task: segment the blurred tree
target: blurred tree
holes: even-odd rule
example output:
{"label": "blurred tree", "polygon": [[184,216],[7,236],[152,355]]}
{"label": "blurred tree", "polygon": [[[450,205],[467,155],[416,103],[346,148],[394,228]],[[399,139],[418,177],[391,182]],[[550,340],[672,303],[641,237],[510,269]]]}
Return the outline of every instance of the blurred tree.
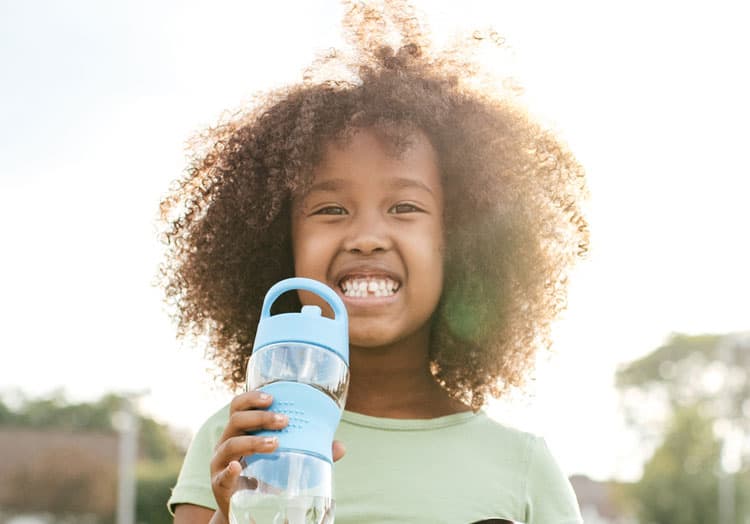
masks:
{"label": "blurred tree", "polygon": [[139,427],[139,448],[143,456],[147,461],[164,463],[177,461],[181,463],[185,450],[178,444],[169,427],[149,417],[140,416]]}
{"label": "blurred tree", "polygon": [[[46,428],[74,431],[95,431],[114,432],[113,415],[123,407],[124,398],[114,394],[107,394],[94,403],[69,403],[61,392],[57,392],[48,397],[36,399],[22,399],[19,409],[12,410],[0,401],[0,426],[10,426],[41,429]],[[163,461],[177,458],[181,459],[185,450],[178,444],[169,427],[147,416],[139,415],[139,451],[143,459],[155,461]]]}
{"label": "blurred tree", "polygon": [[[703,408],[697,406],[681,407],[674,415],[667,429],[664,440],[645,465],[642,479],[629,487],[629,494],[635,502],[639,521],[644,524],[713,524],[718,522],[719,492],[717,477],[721,456],[721,444],[714,434],[712,418],[703,413]],[[750,508],[750,472],[746,469],[733,474],[736,488],[736,510],[731,524],[745,524]]]}
{"label": "blurred tree", "polygon": [[[750,338],[748,334],[690,336],[675,334],[663,345],[648,355],[621,368],[616,374],[616,383],[621,393],[629,424],[643,437],[645,445],[657,448],[645,465],[642,479],[630,490],[642,522],[646,524],[659,523],[681,524],[715,523],[719,521],[719,477],[732,495],[721,505],[730,521],[745,524],[750,515],[750,479],[748,450],[734,446],[734,458],[728,456],[730,437],[740,435],[746,439],[750,431]],[[726,465],[730,463],[734,464],[727,473]]]}
{"label": "blurred tree", "polygon": [[172,520],[166,508],[166,503],[176,482],[181,466],[182,460],[171,460],[162,463],[148,462],[139,465],[137,473],[137,491],[136,510],[137,522],[147,524],[171,524]]}
{"label": "blurred tree", "polygon": [[[13,478],[13,502],[9,509],[32,512],[49,511],[55,513],[60,522],[76,521],[75,515],[94,515],[97,523],[106,524],[113,521],[117,480],[111,463],[105,465],[93,463],[90,456],[69,450],[63,452],[57,451],[37,456],[31,465]],[[139,460],[137,476],[136,522],[147,524],[169,524],[172,520],[166,509],[166,502],[175,483],[185,449],[177,443],[169,427],[149,417],[139,414]],[[111,393],[92,403],[69,403],[60,391],[45,398],[29,399],[21,396],[17,408],[12,408],[0,400],[0,427],[44,429],[69,432],[86,432],[115,433],[114,416],[122,408],[125,398]],[[116,455],[111,457],[111,461],[117,461]],[[56,477],[55,472],[66,473]]]}
{"label": "blurred tree", "polygon": [[703,415],[698,407],[685,407],[676,412],[666,433],[664,441],[645,465],[642,479],[632,487],[632,493],[638,504],[638,515],[641,523],[694,524],[716,522],[718,503],[718,485],[715,473],[720,459],[720,444],[713,435],[711,420]]}
{"label": "blurred tree", "polygon": [[628,423],[653,445],[663,437],[663,429],[676,411],[683,407],[700,405],[714,418],[724,422],[723,427],[733,427],[745,434],[750,434],[750,334],[714,335],[691,336],[674,333],[665,344],[646,356],[620,368],[616,375],[616,385],[620,391]]}

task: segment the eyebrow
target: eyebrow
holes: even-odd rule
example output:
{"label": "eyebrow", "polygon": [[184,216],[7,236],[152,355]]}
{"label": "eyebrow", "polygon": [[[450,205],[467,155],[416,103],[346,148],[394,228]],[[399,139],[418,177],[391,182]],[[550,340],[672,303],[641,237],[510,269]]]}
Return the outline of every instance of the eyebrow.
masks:
{"label": "eyebrow", "polygon": [[309,188],[307,192],[311,193],[315,191],[335,191],[340,189],[348,183],[344,179],[340,179],[330,179],[317,182],[312,184]]}
{"label": "eyebrow", "polygon": [[[315,191],[334,191],[339,190],[348,185],[348,181],[338,178],[334,179],[330,179],[317,182],[311,185],[307,193],[311,193]],[[414,188],[426,191],[432,195],[435,193],[425,184],[418,180],[403,177],[399,177],[393,181],[392,185],[395,189]]]}
{"label": "eyebrow", "polygon": [[400,177],[396,179],[392,185],[397,189],[408,188],[414,188],[421,189],[428,192],[428,193],[433,194],[433,191],[425,184],[421,181],[413,179]]}

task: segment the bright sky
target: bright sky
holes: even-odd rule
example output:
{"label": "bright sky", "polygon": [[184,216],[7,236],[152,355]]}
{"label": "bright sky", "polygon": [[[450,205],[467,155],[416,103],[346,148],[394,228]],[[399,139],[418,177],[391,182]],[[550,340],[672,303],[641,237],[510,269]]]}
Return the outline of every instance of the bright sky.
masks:
{"label": "bright sky", "polygon": [[[335,1],[206,1],[120,2],[32,0],[0,3],[0,190],[3,245],[0,261],[0,390],[20,389],[34,396],[63,387],[74,400],[89,400],[109,391],[148,391],[142,407],[173,426],[194,432],[202,420],[231,397],[212,382],[199,348],[181,347],[160,301],[160,291],[150,286],[160,255],[154,224],[158,201],[185,166],[184,140],[257,91],[299,79],[315,50],[336,46],[341,9]],[[574,277],[568,312],[556,328],[556,356],[541,366],[532,398],[490,408],[497,418],[544,435],[566,472],[629,479],[638,476],[642,451],[624,432],[612,379],[617,365],[647,353],[672,332],[730,332],[750,329],[749,170],[747,160],[750,71],[745,65],[750,40],[740,2],[488,2],[420,2],[439,41],[457,27],[495,26],[512,48],[512,68],[525,86],[530,109],[566,139],[588,171],[592,197],[589,214],[593,237],[591,255]]]}

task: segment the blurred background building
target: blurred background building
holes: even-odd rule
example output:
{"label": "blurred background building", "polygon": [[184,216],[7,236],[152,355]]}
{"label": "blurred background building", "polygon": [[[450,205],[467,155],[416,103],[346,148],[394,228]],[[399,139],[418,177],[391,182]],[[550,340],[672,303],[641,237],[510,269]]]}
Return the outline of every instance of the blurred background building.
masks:
{"label": "blurred background building", "polygon": [[[122,410],[130,399],[108,394],[95,403],[71,403],[59,394],[51,397],[38,399],[13,398],[11,404],[0,403],[0,524],[125,524],[118,517],[118,499],[122,492],[119,455],[126,432],[122,431]],[[164,425],[147,416],[137,414],[137,454],[131,468],[134,474],[135,501],[125,514],[134,515],[133,523],[151,524],[172,523],[166,508],[166,501],[177,476],[185,449],[186,436],[177,434]]]}

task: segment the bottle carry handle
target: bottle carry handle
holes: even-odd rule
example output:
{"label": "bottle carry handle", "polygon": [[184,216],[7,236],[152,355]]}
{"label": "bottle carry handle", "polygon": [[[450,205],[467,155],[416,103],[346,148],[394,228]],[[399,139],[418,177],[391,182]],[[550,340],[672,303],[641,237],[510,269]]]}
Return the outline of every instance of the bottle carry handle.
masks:
{"label": "bottle carry handle", "polygon": [[267,293],[264,299],[261,312],[261,319],[271,317],[270,311],[271,307],[281,294],[293,290],[302,290],[314,293],[322,298],[329,304],[333,311],[336,322],[343,322],[348,326],[348,318],[346,309],[341,299],[336,292],[326,285],[318,281],[312,279],[300,277],[295,277],[283,280],[272,286]]}

